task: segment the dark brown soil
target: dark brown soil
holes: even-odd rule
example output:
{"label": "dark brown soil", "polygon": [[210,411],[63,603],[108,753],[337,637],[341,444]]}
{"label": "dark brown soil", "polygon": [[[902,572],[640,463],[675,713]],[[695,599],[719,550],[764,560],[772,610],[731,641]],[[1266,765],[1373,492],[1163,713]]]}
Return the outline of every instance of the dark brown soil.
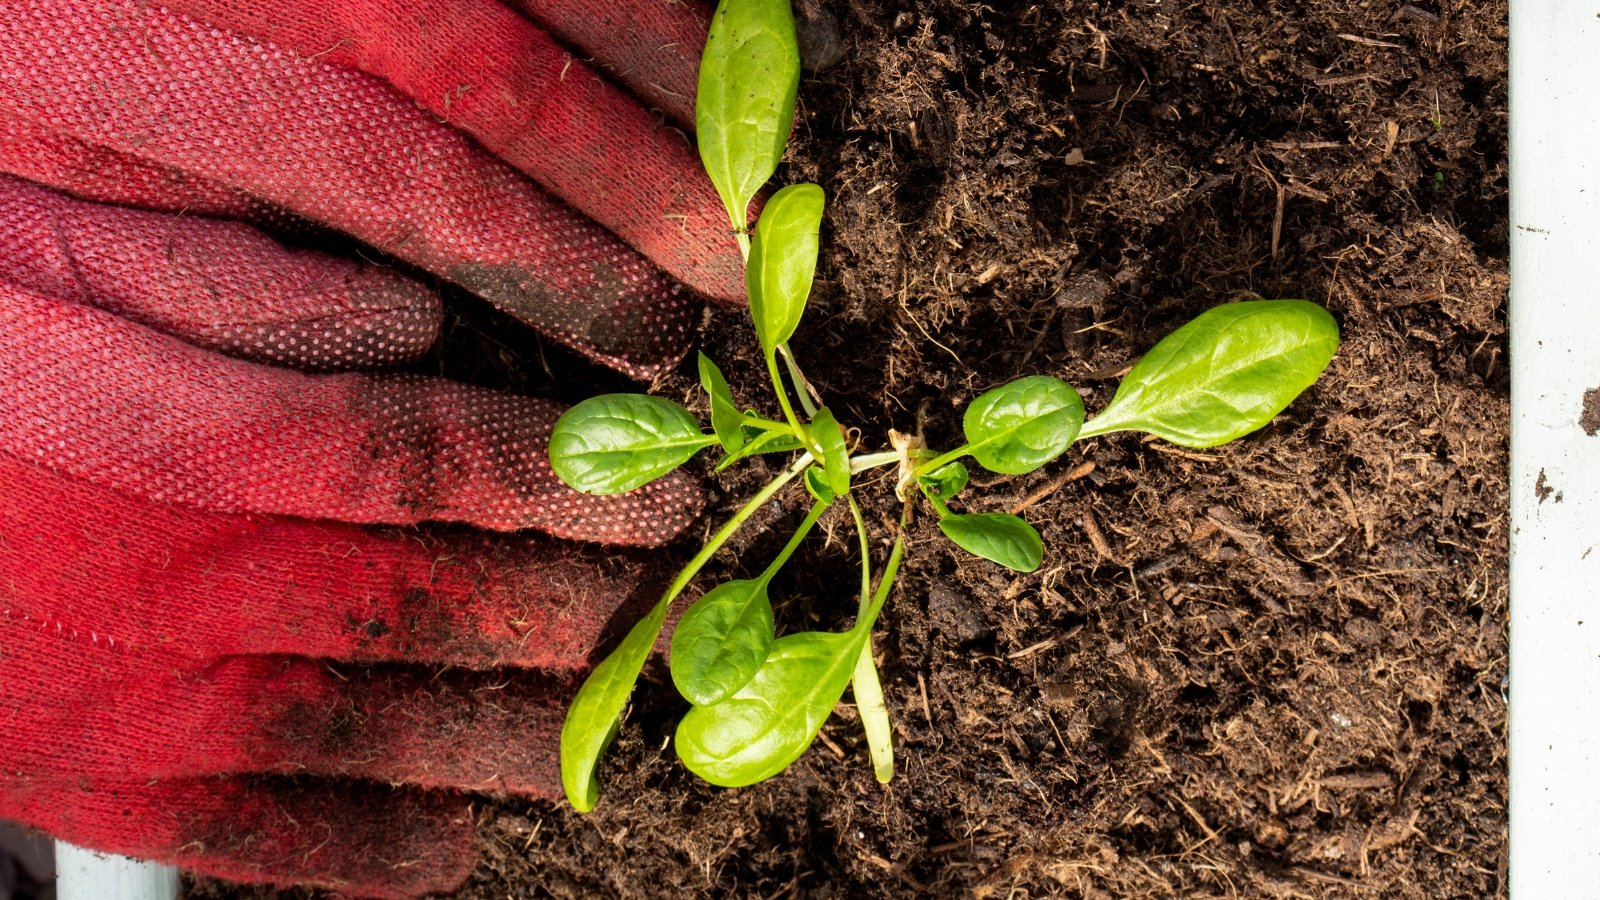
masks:
{"label": "dark brown soil", "polygon": [[[831,197],[820,287],[796,349],[837,414],[878,446],[886,429],[924,427],[934,445],[956,443],[959,409],[982,390],[1022,374],[1053,373],[1079,386],[1094,411],[1136,354],[1204,308],[1240,297],[1302,297],[1326,304],[1340,320],[1346,342],[1326,377],[1261,434],[1203,454],[1125,436],[1087,441],[1035,476],[978,479],[970,509],[1026,508],[1049,548],[1041,571],[1024,577],[951,552],[929,520],[915,524],[907,568],[878,629],[877,648],[898,735],[899,776],[886,790],[873,780],[852,711],[846,706],[790,772],[750,790],[714,790],[683,771],[666,742],[684,707],[660,673],[642,688],[603,774],[609,792],[587,818],[548,803],[486,802],[480,867],[460,897],[1487,897],[1504,893],[1506,598],[1506,15],[1504,3],[974,3],[961,0],[826,0],[844,35],[841,61],[802,84],[803,122],[781,180],[817,179]],[[780,628],[849,621],[855,572],[844,541],[814,542],[797,574],[778,587]],[[701,340],[745,399],[763,394],[743,316],[714,313]],[[725,481],[711,517],[740,502],[742,485]],[[689,367],[658,389],[693,397]],[[893,512],[887,490],[871,491],[879,517]]]}

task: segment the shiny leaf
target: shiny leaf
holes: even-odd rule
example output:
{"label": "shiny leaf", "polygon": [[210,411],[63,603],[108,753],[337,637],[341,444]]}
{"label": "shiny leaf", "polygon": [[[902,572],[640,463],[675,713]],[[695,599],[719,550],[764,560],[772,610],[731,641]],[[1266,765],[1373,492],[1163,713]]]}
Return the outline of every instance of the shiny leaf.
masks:
{"label": "shiny leaf", "polygon": [[746,272],[748,294],[752,318],[763,349],[769,357],[794,333],[802,317],[812,284],[818,255],[820,223],[824,207],[824,192],[816,184],[794,184],[780,190],[765,204],[753,241]]}
{"label": "shiny leaf", "polygon": [[1043,547],[1039,534],[1030,524],[1016,516],[1004,514],[955,514],[941,517],[938,524],[947,537],[964,549],[978,556],[1022,572],[1031,572],[1037,569],[1042,560]]}
{"label": "shiny leaf", "polygon": [[560,734],[560,764],[563,786],[569,802],[580,812],[589,812],[598,800],[599,784],[595,771],[599,759],[614,738],[629,697],[652,647],[664,624],[667,604],[661,603],[631,629],[620,645],[590,673],[568,709]]}
{"label": "shiny leaf", "polygon": [[969,481],[969,473],[966,467],[959,462],[952,462],[925,476],[921,480],[939,499],[948,501],[966,487]]}
{"label": "shiny leaf", "polygon": [[1083,428],[1084,436],[1127,430],[1144,431],[1184,446],[1203,448],[1223,444],[1264,426],[1322,374],[1339,346],[1339,328],[1331,315],[1320,306],[1300,299],[1239,302],[1210,309],[1165,338],[1143,357],[1124,378],[1110,404]]}
{"label": "shiny leaf", "polygon": [[696,706],[716,703],[748,683],[766,658],[774,637],[773,615],[764,579],[733,580],[714,588],[689,608],[680,621],[673,635],[670,651],[671,676],[680,693]]}
{"label": "shiny leaf", "polygon": [[808,748],[850,682],[868,631],[859,629],[844,633],[810,632],[788,635],[773,642],[766,659],[749,683],[720,703],[693,708],[678,725],[675,742],[679,756],[690,770],[713,785],[739,787],[757,783],[781,772]]}
{"label": "shiny leaf", "polygon": [[1076,390],[1058,378],[1029,375],[984,393],[969,405],[963,416],[963,427],[971,455],[988,470],[1002,474],[1017,475],[1031,472],[1062,454],[1077,437],[1084,418],[1083,402]]}
{"label": "shiny leaf", "polygon": [[721,371],[707,355],[702,352],[697,355],[700,380],[710,399],[710,418],[714,433],[726,452],[735,453],[749,441],[742,427],[742,414],[733,400],[731,392]]}
{"label": "shiny leaf", "polygon": [[851,482],[851,470],[849,452],[843,434],[830,410],[824,406],[815,415],[810,426],[812,435],[823,455],[821,462],[826,482],[836,497],[849,493]]}
{"label": "shiny leaf", "polygon": [[746,227],[749,202],[771,177],[781,159],[793,123],[800,68],[796,33],[789,0],[722,0],[714,14],[700,66],[695,112],[697,138],[701,161],[726,206],[733,226],[741,231]]}
{"label": "shiny leaf", "polygon": [[821,470],[814,468],[806,469],[804,479],[807,490],[816,500],[826,503],[832,503],[837,497],[828,481],[827,477]]}
{"label": "shiny leaf", "polygon": [[566,485],[588,494],[618,494],[633,490],[672,471],[704,447],[716,442],[715,436],[703,435],[695,418],[679,404],[659,397],[634,394],[611,394],[594,397],[577,404],[559,418],[549,440],[549,453],[553,469]]}

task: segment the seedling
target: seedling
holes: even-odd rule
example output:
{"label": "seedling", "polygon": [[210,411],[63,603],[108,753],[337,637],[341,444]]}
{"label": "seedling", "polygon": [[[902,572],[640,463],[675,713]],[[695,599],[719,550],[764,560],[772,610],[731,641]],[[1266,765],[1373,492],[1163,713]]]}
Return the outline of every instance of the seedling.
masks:
{"label": "seedling", "polygon": [[[702,162],[725,203],[746,263],[749,306],[781,420],[740,408],[715,362],[700,354],[699,377],[710,399],[710,433],[681,405],[659,397],[618,393],[584,400],[560,418],[549,441],[552,467],[569,486],[591,494],[623,493],[661,477],[708,447],[721,447],[719,470],[756,454],[795,454],[791,463],[732,516],[677,575],[659,601],[592,672],[568,710],[561,737],[561,768],[566,797],[580,812],[592,809],[600,793],[596,770],[671,606],[730,537],[785,486],[799,477],[815,502],[786,545],[757,577],[722,583],[703,594],[683,615],[671,639],[669,661],[673,682],[691,707],[676,731],[677,754],[690,770],[717,786],[746,786],[776,775],[806,751],[848,687],[852,687],[877,778],[886,783],[894,775],[890,723],[871,649],[872,629],[889,596],[905,550],[904,533],[919,493],[951,542],[976,556],[1025,573],[1040,567],[1044,549],[1038,532],[1019,516],[982,511],[982,503],[960,499],[970,480],[964,459],[1001,475],[1025,475],[1057,459],[1078,439],[1123,431],[1143,431],[1182,446],[1204,448],[1232,441],[1265,425],[1324,372],[1339,344],[1338,328],[1326,309],[1298,299],[1238,302],[1211,309],[1161,340],[1128,372],[1108,405],[1088,422],[1079,392],[1059,378],[1033,374],[994,388],[971,401],[961,420],[965,443],[941,453],[891,431],[892,451],[854,453],[833,414],[815,397],[786,344],[800,324],[812,285],[825,202],[820,186],[787,185],[769,198],[753,233],[747,227],[749,204],[776,169],[793,116],[799,61],[789,0],[722,0],[713,20],[702,64],[696,114]],[[820,518],[842,501],[857,528],[862,569],[855,623],[847,631],[776,634],[768,587]],[[851,477],[863,470],[898,465],[899,526],[891,550],[875,576],[870,541]]]}

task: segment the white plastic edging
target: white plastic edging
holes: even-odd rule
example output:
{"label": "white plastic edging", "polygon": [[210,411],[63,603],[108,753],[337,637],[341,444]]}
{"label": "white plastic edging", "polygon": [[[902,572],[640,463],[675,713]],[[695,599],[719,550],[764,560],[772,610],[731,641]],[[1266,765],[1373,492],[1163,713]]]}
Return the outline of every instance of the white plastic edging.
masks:
{"label": "white plastic edging", "polygon": [[1600,897],[1600,435],[1584,430],[1598,424],[1585,416],[1586,392],[1592,418],[1600,415],[1600,76],[1600,5],[1563,0],[1512,0],[1510,37],[1511,281],[1510,293],[1511,457],[1510,893],[1516,899]]}
{"label": "white plastic edging", "polygon": [[102,854],[57,840],[54,850],[57,874],[56,889],[57,900],[176,900],[179,888],[178,870],[173,867],[111,854]]}

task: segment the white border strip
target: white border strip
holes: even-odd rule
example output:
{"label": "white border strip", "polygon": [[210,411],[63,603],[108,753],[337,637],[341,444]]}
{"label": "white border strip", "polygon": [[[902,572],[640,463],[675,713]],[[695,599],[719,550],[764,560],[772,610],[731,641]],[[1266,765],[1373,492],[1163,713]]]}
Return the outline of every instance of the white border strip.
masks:
{"label": "white border strip", "polygon": [[175,900],[179,890],[179,871],[172,867],[110,854],[102,854],[57,840],[55,844],[56,882],[57,900]]}
{"label": "white border strip", "polygon": [[1511,0],[1511,342],[1512,386],[1511,481],[1510,876],[1512,898],[1600,897],[1600,530],[1600,434],[1589,435],[1582,426],[1586,391],[1600,389],[1600,26],[1600,6],[1570,0]]}

